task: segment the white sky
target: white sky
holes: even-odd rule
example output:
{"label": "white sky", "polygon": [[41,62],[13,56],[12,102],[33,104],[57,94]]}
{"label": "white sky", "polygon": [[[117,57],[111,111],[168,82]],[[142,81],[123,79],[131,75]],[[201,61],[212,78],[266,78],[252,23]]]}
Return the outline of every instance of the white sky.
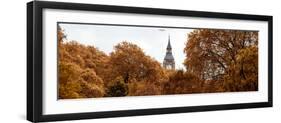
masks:
{"label": "white sky", "polygon": [[176,69],[185,69],[183,64],[185,57],[183,50],[185,46],[184,44],[187,40],[187,34],[194,30],[192,29],[166,28],[150,27],[141,27],[121,26],[99,25],[74,24],[60,23],[59,25],[64,31],[67,36],[68,41],[74,40],[80,43],[87,45],[92,45],[96,47],[100,50],[108,54],[113,51],[113,47],[117,44],[123,41],[128,41],[138,45],[138,46],[142,48],[146,55],[148,55],[152,57],[158,61],[162,64],[164,58],[166,53],[166,49],[168,42],[168,36],[170,33],[170,39],[172,48],[172,52],[175,59]]}

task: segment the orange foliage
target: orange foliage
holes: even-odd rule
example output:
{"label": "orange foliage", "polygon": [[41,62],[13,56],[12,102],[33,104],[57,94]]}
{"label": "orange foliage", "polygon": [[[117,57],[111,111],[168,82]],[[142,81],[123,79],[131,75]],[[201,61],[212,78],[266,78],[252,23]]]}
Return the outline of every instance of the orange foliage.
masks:
{"label": "orange foliage", "polygon": [[211,89],[208,84],[212,83],[216,86],[212,86],[212,88],[219,88],[214,92],[219,91],[234,91],[257,90],[257,80],[258,64],[257,66],[258,58],[257,50],[258,40],[258,32],[252,31],[225,30],[208,29],[198,29],[190,33],[184,51],[186,54],[186,58],[184,64],[186,65],[186,69],[191,72],[196,74],[201,79],[206,81],[205,88],[207,91]]}
{"label": "orange foliage", "polygon": [[190,33],[184,49],[186,56],[184,63],[186,70],[168,70],[163,68],[160,63],[148,55],[139,47],[135,44],[125,41],[119,43],[115,46],[113,51],[108,55],[93,46],[87,46],[74,41],[68,41],[60,27],[58,33],[58,53],[59,57],[58,66],[58,72],[59,99],[85,98],[104,97],[131,96],[174,94],[204,93],[234,91],[254,91],[258,89],[258,33],[249,31],[222,30],[208,29],[197,29]]}
{"label": "orange foliage", "polygon": [[174,71],[169,77],[168,81],[165,82],[164,87],[164,93],[167,94],[183,94],[194,93],[198,93],[202,92],[202,82],[198,77],[191,73],[184,72],[183,70],[176,70],[178,71]]}
{"label": "orange foliage", "polygon": [[91,46],[85,46],[73,41],[71,42],[63,42],[64,38],[62,30],[59,30],[58,32],[59,42],[58,40],[59,46],[59,97],[60,99],[79,98],[103,97],[105,93],[104,88],[104,83],[102,78],[106,70],[105,64],[108,57],[102,52],[95,48]]}
{"label": "orange foliage", "polygon": [[143,52],[141,48],[140,49],[137,45],[127,42],[121,42],[114,47],[114,52],[111,53],[110,56],[109,64],[112,65],[111,74],[112,75],[116,77],[121,75],[124,79],[125,83],[128,83],[134,80],[135,81],[148,81],[153,83],[158,82],[159,82],[164,75],[164,72],[160,64],[160,63],[148,56]]}

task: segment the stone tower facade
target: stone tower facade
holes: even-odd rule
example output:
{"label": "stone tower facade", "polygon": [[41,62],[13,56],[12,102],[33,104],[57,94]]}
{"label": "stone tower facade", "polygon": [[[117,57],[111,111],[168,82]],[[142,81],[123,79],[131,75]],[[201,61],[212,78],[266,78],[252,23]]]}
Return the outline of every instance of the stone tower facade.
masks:
{"label": "stone tower facade", "polygon": [[163,67],[166,69],[170,69],[174,70],[175,68],[175,63],[174,58],[172,52],[172,48],[170,42],[170,35],[169,35],[167,48],[166,49],[166,53],[163,63]]}

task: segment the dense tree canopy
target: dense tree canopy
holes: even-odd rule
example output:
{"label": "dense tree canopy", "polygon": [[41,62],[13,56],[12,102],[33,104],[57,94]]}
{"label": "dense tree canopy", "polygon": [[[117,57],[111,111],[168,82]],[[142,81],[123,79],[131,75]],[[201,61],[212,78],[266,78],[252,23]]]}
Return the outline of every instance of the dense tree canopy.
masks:
{"label": "dense tree canopy", "polygon": [[105,72],[105,64],[108,57],[102,52],[95,48],[91,46],[85,46],[78,43],[74,41],[68,42],[64,42],[65,38],[63,30],[59,29],[58,33],[59,53],[59,98],[63,99],[68,98],[82,98],[101,97],[105,95],[104,87],[104,83],[102,79]]}
{"label": "dense tree canopy", "polygon": [[67,40],[63,30],[59,27],[58,30],[58,66],[58,73],[59,99],[85,98],[106,97],[135,96],[153,95],[174,94],[205,93],[235,91],[254,91],[258,90],[258,32],[252,31],[229,30],[209,29],[196,29],[188,35],[183,52],[187,55],[184,62],[185,70],[174,70],[166,69],[156,60],[144,52],[141,47],[128,41],[123,41],[113,46],[113,51],[108,55],[94,46],[81,44],[76,41]]}
{"label": "dense tree canopy", "polygon": [[164,87],[164,93],[167,94],[180,94],[195,93],[199,93],[201,92],[203,88],[202,81],[195,75],[191,73],[185,72],[182,70],[178,70],[174,72],[172,72],[172,73],[169,77],[168,81],[165,82]]}
{"label": "dense tree canopy", "polygon": [[[258,32],[251,31],[229,30],[205,29],[198,29],[191,32],[188,36],[188,40],[185,47],[184,51],[186,54],[186,58],[184,63],[187,70],[198,75],[203,80],[227,82],[227,90],[239,90],[245,88],[237,81],[250,82],[246,79],[250,79],[252,81],[257,81],[257,74],[258,70],[257,63],[257,58]],[[229,83],[240,85],[235,89]],[[246,84],[248,90],[248,86],[256,86],[257,89],[257,84]],[[254,72],[253,74],[249,72]],[[255,66],[248,66],[253,65]]]}
{"label": "dense tree canopy", "polygon": [[141,48],[140,49],[137,45],[127,42],[122,42],[120,43],[114,47],[114,52],[111,53],[109,62],[112,66],[112,72],[116,72],[117,76],[122,76],[124,79],[125,83],[127,83],[133,81],[145,81],[156,82],[160,80],[161,80],[162,76],[164,73],[163,69],[161,67],[160,63],[153,59],[149,56],[145,55]]}
{"label": "dense tree canopy", "polygon": [[118,44],[114,47],[114,51],[110,54],[110,58],[109,63],[112,67],[111,68],[112,71],[110,72],[114,79],[115,77],[121,76],[124,80],[125,83],[128,83],[130,89],[129,90],[129,95],[145,95],[160,94],[159,86],[155,84],[163,81],[165,75],[163,70],[159,62],[158,62],[149,56],[146,55],[141,48],[134,44],[125,41]]}
{"label": "dense tree canopy", "polygon": [[256,46],[252,46],[244,49],[239,50],[239,51],[236,57],[235,56],[236,62],[236,63],[231,64],[229,67],[228,71],[227,71],[229,75],[227,75],[224,77],[225,81],[225,84],[224,85],[227,90],[234,91],[251,91],[258,90],[258,49]]}

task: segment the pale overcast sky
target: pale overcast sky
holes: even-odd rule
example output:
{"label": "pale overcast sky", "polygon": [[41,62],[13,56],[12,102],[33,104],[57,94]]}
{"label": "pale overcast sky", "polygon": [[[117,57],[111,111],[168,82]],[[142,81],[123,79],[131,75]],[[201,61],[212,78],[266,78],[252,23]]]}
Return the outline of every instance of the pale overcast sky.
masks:
{"label": "pale overcast sky", "polygon": [[59,25],[64,31],[67,36],[68,41],[74,40],[80,43],[87,45],[92,45],[96,47],[104,52],[108,54],[113,51],[113,47],[117,44],[122,41],[128,41],[138,45],[138,46],[142,48],[146,55],[148,55],[152,57],[158,61],[162,64],[164,58],[166,53],[166,49],[168,42],[168,36],[170,33],[170,39],[172,48],[172,52],[175,59],[176,67],[178,69],[185,69],[183,64],[185,57],[183,50],[185,46],[184,44],[187,40],[187,34],[194,30],[192,29],[166,28],[144,27],[119,26],[101,25],[72,24],[60,23]]}

